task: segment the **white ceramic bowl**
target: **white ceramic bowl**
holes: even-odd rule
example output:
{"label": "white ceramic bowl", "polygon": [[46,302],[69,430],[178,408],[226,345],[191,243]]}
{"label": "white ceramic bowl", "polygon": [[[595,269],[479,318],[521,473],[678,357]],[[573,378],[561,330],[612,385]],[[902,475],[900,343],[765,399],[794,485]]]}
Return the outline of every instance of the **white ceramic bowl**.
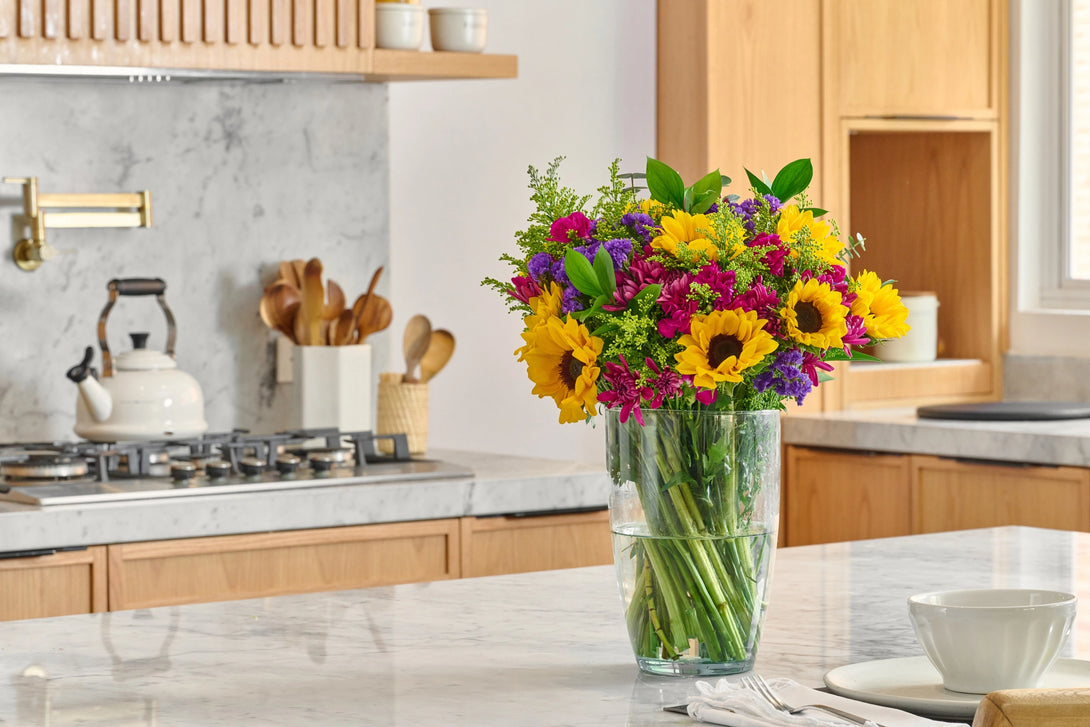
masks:
{"label": "white ceramic bowl", "polygon": [[977,589],[924,593],[908,598],[910,615],[916,635],[930,661],[942,675],[944,687],[952,691],[982,694],[1001,689],[1034,688],[1042,675],[1055,660],[1070,632],[1076,614],[1077,598],[1073,594],[1055,591],[1026,589]]}
{"label": "white ceramic bowl", "polygon": [[482,52],[485,46],[487,26],[487,13],[485,9],[469,8],[433,8],[428,10],[429,16],[431,43],[434,50],[439,51],[466,52]]}
{"label": "white ceramic bowl", "polygon": [[419,50],[424,38],[425,9],[418,4],[383,2],[375,4],[376,15],[375,36],[376,47],[384,49],[407,50]]}

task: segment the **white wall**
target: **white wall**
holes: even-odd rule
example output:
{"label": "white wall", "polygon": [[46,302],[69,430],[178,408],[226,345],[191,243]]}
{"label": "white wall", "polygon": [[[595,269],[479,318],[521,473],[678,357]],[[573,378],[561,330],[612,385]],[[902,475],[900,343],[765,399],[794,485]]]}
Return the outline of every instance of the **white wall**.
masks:
{"label": "white wall", "polygon": [[390,370],[404,370],[399,348],[404,324],[415,312],[427,314],[435,327],[449,328],[458,339],[452,363],[431,382],[429,446],[510,453],[596,462],[603,461],[602,424],[593,429],[583,424],[560,425],[554,402],[532,396],[524,366],[511,354],[520,344],[521,322],[493,292],[478,285],[484,276],[505,277],[509,269],[496,260],[502,252],[516,252],[512,234],[524,228],[530,211],[527,166],[544,167],[556,156],[564,155],[561,176],[567,185],[588,194],[606,181],[609,162],[621,157],[623,170],[642,171],[646,156],[655,154],[655,0],[478,0],[489,11],[488,52],[519,55],[517,80],[403,83],[389,86],[390,148],[390,287],[395,317],[390,330]]}

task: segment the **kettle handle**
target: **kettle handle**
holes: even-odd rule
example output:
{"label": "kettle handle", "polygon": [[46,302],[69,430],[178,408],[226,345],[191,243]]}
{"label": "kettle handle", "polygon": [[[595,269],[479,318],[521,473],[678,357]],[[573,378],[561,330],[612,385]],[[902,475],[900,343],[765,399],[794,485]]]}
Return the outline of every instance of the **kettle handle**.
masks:
{"label": "kettle handle", "polygon": [[112,376],[113,369],[112,360],[106,337],[106,324],[108,316],[119,296],[136,296],[155,295],[158,303],[166,318],[168,332],[165,353],[173,358],[176,335],[175,318],[165,300],[166,282],[158,278],[127,278],[110,280],[107,286],[109,298],[99,317],[98,326],[99,345],[102,352],[102,377]]}

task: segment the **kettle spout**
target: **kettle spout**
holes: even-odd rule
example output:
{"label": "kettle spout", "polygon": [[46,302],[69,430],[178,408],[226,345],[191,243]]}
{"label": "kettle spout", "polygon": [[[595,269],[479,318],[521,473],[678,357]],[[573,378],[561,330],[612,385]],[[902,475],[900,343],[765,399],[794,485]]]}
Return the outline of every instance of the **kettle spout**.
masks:
{"label": "kettle spout", "polygon": [[65,376],[77,384],[81,396],[93,418],[100,423],[108,420],[112,412],[112,398],[110,394],[98,381],[93,374],[90,364],[93,357],[93,347],[87,347],[82,362],[69,369]]}

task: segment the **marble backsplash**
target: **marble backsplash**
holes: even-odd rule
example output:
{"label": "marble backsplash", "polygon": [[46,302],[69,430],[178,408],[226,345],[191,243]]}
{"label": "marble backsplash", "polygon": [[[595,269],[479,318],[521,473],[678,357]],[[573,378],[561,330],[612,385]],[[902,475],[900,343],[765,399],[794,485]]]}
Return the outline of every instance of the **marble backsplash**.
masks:
{"label": "marble backsplash", "polygon": [[1024,355],[1006,354],[1004,358],[1003,381],[1004,399],[1014,401],[1047,401],[1090,402],[1090,378],[1087,374],[1090,359],[1077,357]]}
{"label": "marble backsplash", "polygon": [[[131,84],[127,81],[1,79],[4,114],[0,119],[0,176],[38,176],[41,192],[152,192],[153,228],[48,230],[47,238],[63,254],[31,273],[20,271],[10,259],[11,248],[26,232],[21,221],[22,187],[0,184],[0,228],[9,234],[0,256],[0,441],[72,439],[76,389],[63,375],[96,340],[96,321],[107,299],[106,283],[113,277],[162,277],[178,325],[177,358],[179,367],[195,376],[202,386],[210,428],[272,431],[288,425],[291,390],[274,382],[275,338],[261,323],[257,309],[263,286],[275,278],[277,260],[318,256],[351,300],[365,289],[372,272],[389,259],[387,91],[385,85],[327,81],[269,82],[215,81]],[[150,331],[149,347],[163,348],[166,325],[152,298],[122,298],[109,318],[108,337],[112,352],[131,349],[127,331]],[[372,337],[376,361],[387,360],[388,334]],[[385,279],[377,289],[388,294]]]}

